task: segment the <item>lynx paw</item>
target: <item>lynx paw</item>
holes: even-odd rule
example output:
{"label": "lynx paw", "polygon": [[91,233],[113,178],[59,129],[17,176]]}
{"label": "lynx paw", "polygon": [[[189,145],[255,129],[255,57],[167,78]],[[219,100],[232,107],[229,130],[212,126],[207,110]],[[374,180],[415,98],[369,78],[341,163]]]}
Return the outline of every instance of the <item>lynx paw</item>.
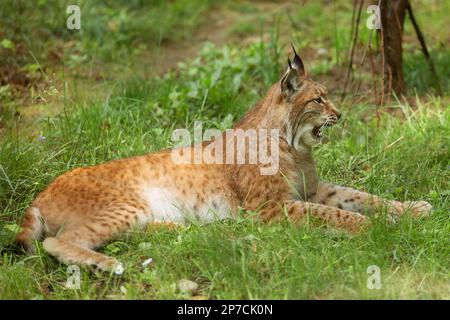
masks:
{"label": "lynx paw", "polygon": [[116,275],[121,276],[124,272],[124,267],[122,263],[113,258],[108,258],[96,264],[96,267],[101,270],[107,272],[112,272]]}
{"label": "lynx paw", "polygon": [[406,212],[410,212],[416,217],[427,217],[431,215],[431,212],[432,208],[431,204],[426,201],[407,201],[403,203],[404,211]]}

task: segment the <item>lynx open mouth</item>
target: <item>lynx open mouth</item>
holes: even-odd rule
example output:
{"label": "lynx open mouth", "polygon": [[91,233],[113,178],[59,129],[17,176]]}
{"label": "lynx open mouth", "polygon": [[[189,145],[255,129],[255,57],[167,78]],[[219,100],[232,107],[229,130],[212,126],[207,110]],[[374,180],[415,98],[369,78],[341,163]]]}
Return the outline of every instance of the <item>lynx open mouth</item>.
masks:
{"label": "lynx open mouth", "polygon": [[314,138],[319,139],[323,137],[323,129],[326,127],[330,127],[334,125],[334,123],[329,121],[326,122],[319,126],[314,127],[312,131]]}

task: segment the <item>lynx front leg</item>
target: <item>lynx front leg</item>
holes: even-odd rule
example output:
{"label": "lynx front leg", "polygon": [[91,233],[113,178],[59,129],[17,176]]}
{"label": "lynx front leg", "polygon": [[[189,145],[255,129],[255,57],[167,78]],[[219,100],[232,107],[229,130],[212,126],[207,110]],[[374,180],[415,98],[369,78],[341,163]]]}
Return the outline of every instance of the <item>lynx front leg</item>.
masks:
{"label": "lynx front leg", "polygon": [[281,219],[284,215],[286,213],[289,218],[296,222],[303,220],[309,215],[335,227],[348,230],[354,232],[359,231],[366,222],[366,217],[357,213],[335,208],[329,206],[313,203],[291,200],[285,201],[282,206],[276,203],[272,203],[268,204],[259,211],[261,221],[267,222]]}
{"label": "lynx front leg", "polygon": [[375,195],[345,187],[333,185],[328,183],[319,183],[318,191],[313,201],[313,202],[335,207],[349,211],[364,213],[368,211],[375,212],[380,212],[382,208],[386,208],[390,214],[402,215],[405,212],[409,211],[416,216],[428,216],[431,210],[431,206],[427,201],[407,202],[402,203],[402,202],[383,199]]}

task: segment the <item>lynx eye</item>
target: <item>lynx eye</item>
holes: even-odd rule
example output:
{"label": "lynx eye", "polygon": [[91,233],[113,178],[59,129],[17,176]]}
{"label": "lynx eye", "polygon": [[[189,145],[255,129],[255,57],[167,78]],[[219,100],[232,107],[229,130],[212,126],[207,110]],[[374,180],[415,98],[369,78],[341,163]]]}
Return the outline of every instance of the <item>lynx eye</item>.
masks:
{"label": "lynx eye", "polygon": [[314,99],[313,102],[317,104],[321,104],[323,101],[321,97],[318,97]]}

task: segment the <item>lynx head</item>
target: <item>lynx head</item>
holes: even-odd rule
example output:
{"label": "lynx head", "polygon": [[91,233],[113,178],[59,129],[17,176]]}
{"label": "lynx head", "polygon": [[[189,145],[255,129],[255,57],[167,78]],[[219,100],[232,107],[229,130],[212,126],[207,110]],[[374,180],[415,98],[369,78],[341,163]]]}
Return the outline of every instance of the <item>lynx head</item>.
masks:
{"label": "lynx head", "polygon": [[305,70],[304,65],[301,59],[297,54],[294,47],[292,46],[294,57],[292,61],[288,58],[288,67],[286,72],[280,81],[276,91],[278,95],[278,106],[283,114],[283,132],[288,143],[298,150],[306,147],[310,147],[321,141],[323,128],[334,125],[339,119],[341,115],[328,97],[326,87],[310,79]]}

